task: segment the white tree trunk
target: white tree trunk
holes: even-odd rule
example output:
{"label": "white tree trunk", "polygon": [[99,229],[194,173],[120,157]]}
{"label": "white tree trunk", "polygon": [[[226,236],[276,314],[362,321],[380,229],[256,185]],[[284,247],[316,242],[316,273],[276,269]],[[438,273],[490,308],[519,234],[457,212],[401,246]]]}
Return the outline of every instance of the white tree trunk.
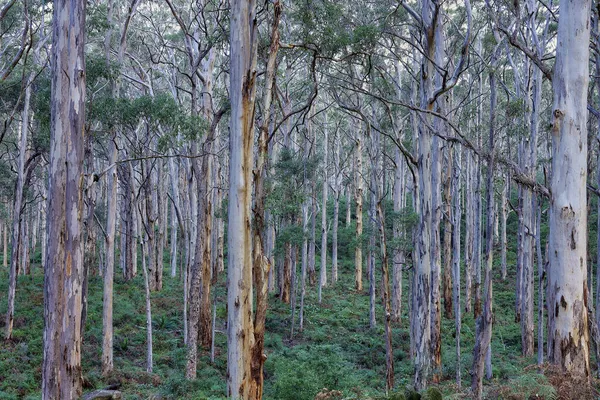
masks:
{"label": "white tree trunk", "polygon": [[107,189],[108,207],[107,223],[105,241],[105,249],[106,253],[105,262],[105,268],[103,278],[103,334],[102,357],[102,371],[103,375],[107,375],[111,373],[113,369],[113,284],[115,252],[114,247],[116,232],[117,185],[117,168],[116,164],[118,152],[116,141],[116,137],[112,137],[110,144],[110,164],[113,166],[107,175]]}
{"label": "white tree trunk", "polygon": [[230,83],[231,105],[230,134],[230,163],[228,217],[228,318],[227,322],[228,354],[227,372],[228,396],[233,399],[248,399],[250,394],[251,354],[254,339],[252,324],[252,274],[251,207],[254,130],[254,112],[257,47],[256,28],[256,5],[254,0],[234,0],[231,4],[231,50]]}
{"label": "white tree trunk", "polygon": [[577,375],[590,377],[586,281],[587,269],[587,219],[586,196],[587,162],[587,100],[589,77],[590,0],[575,0],[560,3],[560,17],[558,29],[556,61],[553,78],[554,102],[552,136],[553,140],[551,190],[552,195],[549,218],[549,240],[548,303],[549,317],[548,326],[549,360],[563,369]]}
{"label": "white tree trunk", "polygon": [[[25,168],[25,156],[26,156],[29,119],[29,107],[31,95],[31,86],[33,74],[27,78],[25,92],[24,105],[21,124],[19,128],[20,133],[19,144],[19,153],[16,191],[13,206],[12,239],[12,248],[11,261],[9,273],[9,283],[7,311],[5,325],[5,339],[11,339],[12,335],[17,277],[19,256],[17,251],[20,247],[20,236],[22,220],[22,210]],[[7,253],[5,244],[5,254]]]}
{"label": "white tree trunk", "polygon": [[[321,240],[321,255],[320,286],[322,288],[327,286],[327,236],[328,232],[327,225],[327,212],[328,190],[328,151],[329,143],[328,139],[327,118],[325,118],[324,135],[324,149],[323,172],[322,208],[321,211],[321,223],[322,227],[321,231],[322,235]],[[321,300],[321,295],[319,290],[319,303]]]}

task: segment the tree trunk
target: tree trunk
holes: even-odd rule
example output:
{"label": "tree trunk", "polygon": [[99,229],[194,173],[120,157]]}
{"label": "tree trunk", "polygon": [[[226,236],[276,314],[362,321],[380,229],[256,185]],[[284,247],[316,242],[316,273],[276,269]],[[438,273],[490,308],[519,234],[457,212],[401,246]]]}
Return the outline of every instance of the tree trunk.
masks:
{"label": "tree trunk", "polygon": [[473,264],[472,259],[473,253],[473,241],[475,220],[474,217],[474,203],[473,182],[473,177],[472,166],[473,160],[471,152],[467,149],[465,149],[464,165],[465,173],[465,236],[464,247],[465,269],[465,312],[467,313],[471,312],[471,300],[472,286]]}
{"label": "tree trunk", "polygon": [[[405,262],[405,254],[403,249],[399,247],[394,250],[392,274],[392,310],[391,321],[398,324],[401,322],[402,310],[402,276]],[[395,213],[401,213],[405,205],[405,193],[406,189],[404,185],[405,175],[405,163],[400,153],[400,149],[396,149],[395,156],[396,169],[395,170],[394,193],[393,200]],[[393,232],[395,241],[400,241],[404,234],[403,228],[401,222],[395,222]]]}
{"label": "tree trunk", "polygon": [[539,232],[536,236],[536,254],[538,270],[538,325],[537,358],[538,365],[542,365],[544,358],[544,331],[545,327],[544,320],[544,282],[545,272],[544,261],[542,256],[541,237],[541,207],[536,206],[537,211],[536,224],[536,232]]}
{"label": "tree trunk", "polygon": [[335,173],[333,185],[334,185],[334,206],[333,215],[332,238],[332,264],[331,279],[332,287],[338,280],[338,238],[339,216],[339,205],[341,190],[340,175],[341,173],[340,168],[340,139],[338,135],[335,140],[334,155]]}
{"label": "tree trunk", "polygon": [[[273,3],[274,12],[265,85],[265,89],[263,97],[263,122],[259,133],[258,144],[258,153],[256,169],[254,176],[254,189],[255,199],[253,213],[253,263],[252,267],[253,281],[256,287],[256,305],[253,328],[254,340],[251,351],[251,370],[250,399],[262,399],[263,394],[264,380],[263,368],[266,357],[264,353],[264,343],[266,316],[268,301],[268,276],[271,266],[266,247],[266,227],[265,204],[267,193],[263,183],[267,175],[269,148],[268,138],[272,107],[271,106],[276,69],[276,59],[279,47],[279,25],[282,9],[282,5],[278,0]],[[294,318],[296,291],[296,264],[295,259],[291,281],[292,322],[291,335],[293,337]],[[252,130],[244,132],[253,138]],[[257,57],[255,52],[252,57]]]}
{"label": "tree trunk", "polygon": [[111,169],[108,173],[107,187],[108,209],[105,243],[106,258],[105,256],[105,268],[103,278],[103,334],[102,357],[102,372],[105,377],[113,371],[113,288],[114,266],[115,254],[114,247],[116,232],[117,185],[117,168],[116,164],[118,151],[116,141],[116,136],[112,136],[110,143],[110,161]]}
{"label": "tree trunk", "polygon": [[311,184],[311,192],[310,196],[311,200],[311,227],[309,244],[308,257],[308,263],[309,281],[312,286],[316,283],[316,271],[315,262],[316,248],[316,218],[317,210],[316,189],[316,185],[314,181]]}
{"label": "tree trunk", "polygon": [[590,376],[586,280],[587,270],[587,211],[586,207],[587,151],[587,96],[589,79],[588,71],[591,0],[579,0],[560,3],[560,19],[558,28],[556,60],[553,78],[554,104],[552,134],[553,143],[552,154],[551,200],[549,218],[549,242],[550,252],[548,276],[548,303],[549,317],[548,326],[549,360],[564,370],[586,378]]}
{"label": "tree trunk", "polygon": [[456,383],[458,388],[461,389],[461,315],[460,292],[461,279],[460,278],[461,271],[460,252],[461,249],[460,244],[461,218],[462,220],[461,210],[460,187],[461,150],[456,148],[455,153],[456,157],[453,169],[452,185],[453,197],[453,213],[452,218],[453,224],[452,247],[452,265],[453,297],[455,323],[456,371]]}
{"label": "tree trunk", "polygon": [[[23,202],[23,195],[25,176],[25,159],[27,148],[27,141],[29,126],[29,110],[31,94],[31,84],[33,81],[33,75],[29,75],[26,82],[24,104],[22,112],[22,119],[20,127],[18,170],[13,207],[12,238],[12,248],[11,261],[9,273],[9,283],[7,311],[5,325],[5,339],[10,340],[12,336],[16,289],[19,257],[20,240],[20,235],[22,222]],[[7,252],[5,243],[5,260]]]}
{"label": "tree trunk", "polygon": [[501,214],[500,223],[501,221],[501,237],[500,241],[501,251],[501,277],[504,281],[507,277],[507,231],[506,227],[508,215],[508,202],[507,198],[509,194],[509,177],[505,175],[503,187],[501,194],[500,206]]}
{"label": "tree trunk", "polygon": [[254,0],[233,0],[231,6],[231,47],[230,86],[231,108],[230,131],[230,167],[228,217],[228,314],[227,329],[228,355],[227,370],[228,396],[233,399],[253,399],[250,380],[252,376],[251,359],[254,337],[252,315],[252,274],[253,270],[251,226],[251,203],[253,156],[254,114],[257,47],[256,5]]}
{"label": "tree trunk", "polygon": [[304,306],[306,290],[306,275],[308,260],[308,241],[307,237],[308,215],[308,205],[306,201],[303,205],[303,230],[305,234],[302,247],[302,262],[301,266],[300,299],[299,322],[299,331],[302,332],[304,327]]}
{"label": "tree trunk", "polygon": [[355,248],[355,289],[358,291],[362,291],[363,287],[362,280],[362,244],[363,222],[363,193],[362,162],[362,134],[359,128],[357,131],[356,144],[356,168],[354,176],[355,184],[356,222],[356,230],[355,237],[356,241]]}
{"label": "tree trunk", "polygon": [[[371,161],[373,164],[371,169],[370,188],[370,200],[368,216],[369,216],[370,226],[369,245],[367,254],[369,285],[369,295],[370,301],[369,314],[370,328],[373,329],[376,325],[376,311],[375,313],[376,297],[375,261],[376,239],[375,237],[377,229],[376,225],[377,221],[377,171],[378,167],[376,154],[371,154]],[[377,152],[375,143],[372,143],[373,153]]]}
{"label": "tree trunk", "polygon": [[492,333],[492,322],[493,318],[492,309],[492,277],[491,277],[493,258],[494,200],[494,146],[496,107],[496,85],[495,70],[498,48],[497,46],[492,56],[490,72],[490,117],[489,140],[489,154],[491,155],[488,162],[487,175],[487,200],[486,221],[485,240],[486,244],[485,249],[485,258],[486,262],[484,286],[484,295],[485,299],[482,312],[476,322],[476,339],[473,360],[472,391],[475,399],[481,400],[483,396],[483,381],[484,369],[486,362],[491,363],[491,350],[490,346]]}
{"label": "tree trunk", "polygon": [[446,319],[451,319],[453,314],[452,272],[452,231],[453,227],[452,216],[452,181],[454,160],[451,148],[445,152],[446,157],[445,170],[444,189],[443,193],[444,195],[443,204],[445,210],[443,214],[444,222],[443,259],[444,264],[443,269],[443,284],[444,314]]}
{"label": "tree trunk", "polygon": [[[145,303],[146,319],[146,323],[147,337],[146,372],[152,373],[153,369],[153,346],[152,339],[153,341],[152,324],[151,299],[151,292],[148,268],[144,267],[143,269],[144,275]],[[149,241],[142,241],[142,250],[143,258],[146,258],[145,254],[150,254],[150,251],[146,247],[149,245]],[[146,235],[147,231],[148,227],[146,227]]]}
{"label": "tree trunk", "polygon": [[385,228],[385,218],[380,200],[377,205],[378,222],[380,231],[381,251],[382,284],[383,288],[382,293],[382,299],[384,311],[385,325],[386,360],[386,392],[389,392],[394,386],[394,360],[392,344],[391,315],[391,307],[389,281],[389,273],[387,251],[387,246]]}
{"label": "tree trunk", "polygon": [[[327,227],[327,212],[328,190],[328,146],[329,148],[328,139],[327,119],[325,115],[324,140],[324,145],[323,176],[322,204],[321,215],[321,223],[322,227],[321,231],[322,235],[321,238],[321,255],[320,262],[321,260],[320,279],[320,288],[327,287],[327,236],[328,232]],[[319,291],[319,304],[321,300],[320,289]]]}
{"label": "tree trunk", "polygon": [[81,344],[81,296],[83,251],[81,237],[83,162],[85,91],[84,37],[85,33],[85,1],[68,2],[59,0],[53,3],[53,37],[51,59],[51,124],[49,184],[48,196],[47,253],[44,287],[44,354],[42,370],[42,399],[77,399],[82,393]]}

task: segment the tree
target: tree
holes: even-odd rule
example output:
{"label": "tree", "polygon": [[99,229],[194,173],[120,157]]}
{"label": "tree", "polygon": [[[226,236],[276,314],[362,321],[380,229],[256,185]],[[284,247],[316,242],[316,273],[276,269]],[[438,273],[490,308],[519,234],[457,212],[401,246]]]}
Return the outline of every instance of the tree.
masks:
{"label": "tree", "polygon": [[587,208],[586,204],[587,164],[587,105],[590,22],[591,0],[579,0],[571,2],[561,2],[557,41],[556,60],[553,77],[554,96],[552,134],[552,176],[550,182],[551,197],[549,223],[548,316],[548,338],[549,360],[564,370],[579,376],[590,377],[589,354],[587,271]]}
{"label": "tree", "polygon": [[252,265],[251,216],[251,192],[253,161],[254,113],[256,86],[257,41],[256,30],[256,5],[254,0],[234,0],[231,4],[231,29],[230,34],[231,56],[230,77],[231,109],[230,132],[230,163],[228,217],[228,318],[227,325],[228,359],[228,396],[233,399],[251,399],[251,355],[254,338],[252,316]]}
{"label": "tree", "polygon": [[53,5],[53,27],[51,65],[52,78],[50,159],[48,201],[48,239],[44,286],[44,355],[42,371],[42,399],[77,399],[82,393],[81,345],[81,311],[83,252],[81,240],[83,153],[86,91],[84,47],[86,2],[58,0]]}

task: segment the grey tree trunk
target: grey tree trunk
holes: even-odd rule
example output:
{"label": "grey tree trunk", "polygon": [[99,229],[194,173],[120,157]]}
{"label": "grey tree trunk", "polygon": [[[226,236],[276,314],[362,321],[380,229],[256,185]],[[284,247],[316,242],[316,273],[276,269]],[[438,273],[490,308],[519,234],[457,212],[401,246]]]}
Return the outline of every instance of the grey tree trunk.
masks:
{"label": "grey tree trunk", "polygon": [[[23,193],[25,177],[25,161],[27,146],[27,140],[29,127],[29,109],[31,94],[31,84],[34,76],[31,73],[27,78],[25,91],[24,106],[21,114],[22,118],[21,124],[19,128],[20,133],[19,144],[19,153],[17,177],[13,206],[12,237],[12,248],[11,261],[9,273],[9,280],[7,312],[5,323],[5,339],[12,339],[12,334],[15,304],[15,300],[17,280],[19,256],[19,249],[21,245],[20,236],[22,223],[23,201]],[[7,252],[5,244],[5,257]]]}
{"label": "grey tree trunk", "polygon": [[501,236],[500,240],[501,254],[500,253],[501,261],[501,277],[504,281],[507,277],[507,232],[506,227],[508,215],[508,200],[507,198],[509,194],[509,177],[505,176],[502,190],[501,194],[500,205],[501,215],[500,219],[501,225]]}
{"label": "grey tree trunk", "polygon": [[[402,308],[402,276],[405,263],[405,254],[403,249],[398,248],[394,250],[392,274],[392,286],[391,313],[392,311],[391,321],[398,324],[401,322]],[[400,149],[396,149],[395,156],[396,169],[394,179],[394,194],[393,198],[394,208],[394,212],[400,213],[405,206],[405,195],[406,191],[405,184],[405,171],[406,165],[400,153]],[[402,238],[404,233],[401,224],[397,222],[394,225],[394,239],[398,241]]]}
{"label": "grey tree trunk", "polygon": [[455,162],[453,168],[452,186],[453,196],[453,211],[452,218],[453,224],[452,247],[452,270],[453,292],[453,299],[455,323],[456,370],[456,383],[458,388],[461,389],[461,306],[460,301],[461,269],[460,254],[461,250],[460,241],[461,221],[462,217],[461,212],[460,185],[461,177],[460,173],[461,165],[461,152],[460,148],[455,148]]}
{"label": "grey tree trunk", "polygon": [[338,238],[339,216],[339,210],[341,189],[340,174],[341,176],[340,155],[340,137],[336,136],[335,140],[334,155],[335,172],[333,185],[334,187],[334,204],[332,230],[332,264],[331,279],[332,287],[338,280]]}
{"label": "grey tree trunk", "polygon": [[536,206],[537,211],[536,226],[536,230],[538,233],[536,236],[536,254],[538,270],[538,329],[537,352],[537,359],[538,365],[542,365],[544,361],[544,332],[545,328],[544,319],[544,308],[545,304],[544,299],[544,281],[545,273],[544,260],[542,256],[541,235],[541,207]]}
{"label": "grey tree trunk", "polygon": [[105,268],[103,278],[103,334],[102,357],[102,372],[105,376],[111,373],[113,369],[113,288],[114,266],[115,254],[114,247],[116,231],[117,186],[117,168],[116,164],[118,152],[115,136],[112,136],[110,144],[110,159],[111,169],[108,173],[107,187],[108,209],[105,243],[105,249],[106,253],[105,262]]}
{"label": "grey tree trunk", "polygon": [[474,217],[474,198],[472,178],[472,165],[473,161],[472,156],[469,150],[465,149],[464,165],[465,173],[465,236],[464,247],[465,269],[465,312],[468,313],[471,311],[472,273],[473,269],[472,257],[473,253],[473,246],[474,226],[475,222]]}
{"label": "grey tree trunk", "polygon": [[363,144],[362,141],[362,131],[359,129],[357,130],[355,156],[356,158],[354,179],[356,210],[356,229],[355,236],[356,240],[355,255],[355,289],[358,291],[362,291],[363,286],[362,281],[362,244],[363,222],[363,192],[362,161]]}
{"label": "grey tree trunk", "polygon": [[487,172],[487,203],[485,239],[485,257],[486,263],[484,285],[484,303],[482,312],[476,322],[476,339],[473,360],[472,391],[475,399],[483,399],[483,380],[485,363],[491,366],[491,349],[490,345],[492,334],[492,275],[493,251],[494,209],[494,151],[496,107],[497,108],[495,67],[498,54],[498,46],[492,56],[490,72],[490,117],[489,140],[489,158]]}
{"label": "grey tree trunk", "polygon": [[319,298],[319,302],[321,302],[321,288],[326,287],[327,285],[327,237],[328,233],[327,224],[327,212],[328,190],[328,149],[329,145],[327,123],[327,119],[325,116],[324,137],[324,149],[323,172],[322,208],[321,211],[321,260]]}

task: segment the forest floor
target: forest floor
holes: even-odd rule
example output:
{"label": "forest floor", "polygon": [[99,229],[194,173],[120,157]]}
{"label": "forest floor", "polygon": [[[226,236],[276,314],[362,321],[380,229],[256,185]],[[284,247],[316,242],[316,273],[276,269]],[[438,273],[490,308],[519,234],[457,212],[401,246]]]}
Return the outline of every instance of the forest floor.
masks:
{"label": "forest floor", "polygon": [[[265,399],[312,400],[321,392],[320,399],[387,399],[384,393],[385,352],[382,313],[379,295],[377,299],[377,328],[369,329],[369,304],[368,287],[360,294],[353,289],[353,267],[342,263],[339,283],[323,290],[323,302],[318,305],[316,287],[307,287],[304,331],[290,338],[290,307],[271,295],[267,319],[265,381]],[[119,273],[115,278],[114,301],[114,352],[115,374],[105,379],[100,373],[102,326],[102,277],[90,276],[89,309],[83,348],[83,368],[86,392],[118,382],[125,399],[222,399],[226,390],[225,277],[220,277],[216,292],[217,316],[216,353],[215,362],[211,364],[208,350],[201,351],[197,381],[188,381],[184,378],[186,351],[183,341],[182,304],[182,283],[180,278],[171,279],[166,270],[163,291],[152,294],[154,361],[153,373],[145,372],[146,342],[144,286],[141,276],[125,283]],[[519,325],[514,320],[514,273],[505,281],[494,277],[494,304],[495,322],[492,345],[493,378],[485,383],[485,399],[538,399],[569,398],[562,393],[574,393],[572,386],[539,372],[535,357],[521,358]],[[41,387],[43,312],[43,276],[38,263],[34,269],[34,276],[20,276],[18,283],[14,329],[14,339],[8,342],[0,339],[0,399],[39,399]],[[462,354],[461,367],[463,391],[455,385],[456,361],[454,320],[442,319],[442,355],[443,365],[440,382],[434,386],[448,399],[468,399],[474,337],[474,322],[472,314],[464,314],[461,340]],[[402,394],[411,384],[414,370],[409,357],[408,306],[406,299],[409,279],[405,278],[402,324],[393,329],[396,390]],[[0,268],[0,326],[3,330],[8,274],[6,269]],[[431,393],[423,398],[437,398]],[[326,392],[325,388],[342,392]]]}

